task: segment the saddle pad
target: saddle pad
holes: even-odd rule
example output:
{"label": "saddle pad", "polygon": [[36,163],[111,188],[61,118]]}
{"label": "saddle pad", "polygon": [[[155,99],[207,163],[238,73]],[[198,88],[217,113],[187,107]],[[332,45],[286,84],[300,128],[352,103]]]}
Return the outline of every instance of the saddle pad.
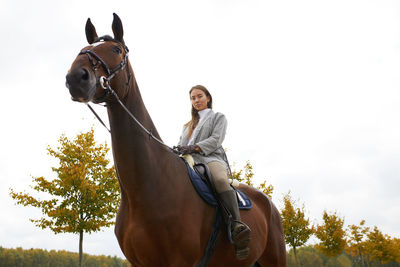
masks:
{"label": "saddle pad", "polygon": [[[210,205],[215,206],[217,206],[217,202],[211,190],[208,186],[202,179],[189,165],[185,159],[184,161],[188,170],[189,177],[195,189],[200,196],[204,201]],[[238,197],[238,202],[240,210],[241,209],[247,209],[247,210],[252,208],[252,203],[248,196],[244,194],[244,193],[237,189],[232,187],[236,192]]]}

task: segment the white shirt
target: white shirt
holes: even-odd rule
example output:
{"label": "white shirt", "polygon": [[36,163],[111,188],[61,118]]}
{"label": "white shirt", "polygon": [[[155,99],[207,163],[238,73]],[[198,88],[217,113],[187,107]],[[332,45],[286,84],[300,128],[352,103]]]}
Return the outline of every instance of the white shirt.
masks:
{"label": "white shirt", "polygon": [[196,127],[193,131],[191,138],[189,140],[188,145],[190,145],[194,144],[194,137],[195,137],[193,133],[194,133],[197,127],[208,113],[211,109],[209,108],[202,110],[198,112],[198,113],[200,117],[199,121]]}

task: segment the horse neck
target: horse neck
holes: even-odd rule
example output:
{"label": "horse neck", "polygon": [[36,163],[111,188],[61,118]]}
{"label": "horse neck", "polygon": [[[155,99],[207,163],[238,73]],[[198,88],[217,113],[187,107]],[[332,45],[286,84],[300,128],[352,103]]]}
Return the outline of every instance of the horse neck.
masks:
{"label": "horse neck", "polygon": [[[116,169],[123,192],[130,198],[140,198],[142,202],[144,199],[143,195],[151,196],[162,193],[165,181],[163,171],[160,166],[167,166],[178,159],[167,148],[153,139],[142,129],[138,125],[116,101],[108,106],[108,111],[111,130],[113,154]],[[145,128],[151,131],[154,136],[160,139],[159,135],[144,104],[138,87],[134,78],[130,82],[128,93],[122,102]]]}

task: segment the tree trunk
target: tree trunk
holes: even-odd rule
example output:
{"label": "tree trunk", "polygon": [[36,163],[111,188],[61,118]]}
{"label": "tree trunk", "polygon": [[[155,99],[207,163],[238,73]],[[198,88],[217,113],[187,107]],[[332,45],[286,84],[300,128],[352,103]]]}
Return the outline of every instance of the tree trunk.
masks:
{"label": "tree trunk", "polygon": [[367,267],[364,259],[363,255],[360,255],[361,259],[362,267]]}
{"label": "tree trunk", "polygon": [[299,261],[298,262],[297,253],[296,247],[293,247],[294,256],[295,260],[295,266],[300,267],[301,265]]}
{"label": "tree trunk", "polygon": [[83,250],[82,252],[83,248],[82,250],[83,240],[83,231],[80,231],[79,234],[79,267],[82,267],[82,258]]}

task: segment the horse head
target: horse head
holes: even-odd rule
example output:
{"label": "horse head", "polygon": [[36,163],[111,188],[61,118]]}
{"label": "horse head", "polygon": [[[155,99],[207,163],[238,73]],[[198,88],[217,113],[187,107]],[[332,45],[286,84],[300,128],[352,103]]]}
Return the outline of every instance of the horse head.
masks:
{"label": "horse head", "polygon": [[115,89],[116,94],[121,98],[125,95],[131,77],[128,59],[128,50],[123,39],[123,29],[121,19],[114,13],[114,18],[112,24],[112,29],[115,37],[107,35],[98,37],[96,30],[90,19],[87,20],[85,28],[86,36],[89,45],[83,48],[73,62],[66,76],[66,85],[70,92],[72,100],[86,103],[91,101],[95,103],[106,102],[110,100],[110,90],[106,90],[111,87]]}

